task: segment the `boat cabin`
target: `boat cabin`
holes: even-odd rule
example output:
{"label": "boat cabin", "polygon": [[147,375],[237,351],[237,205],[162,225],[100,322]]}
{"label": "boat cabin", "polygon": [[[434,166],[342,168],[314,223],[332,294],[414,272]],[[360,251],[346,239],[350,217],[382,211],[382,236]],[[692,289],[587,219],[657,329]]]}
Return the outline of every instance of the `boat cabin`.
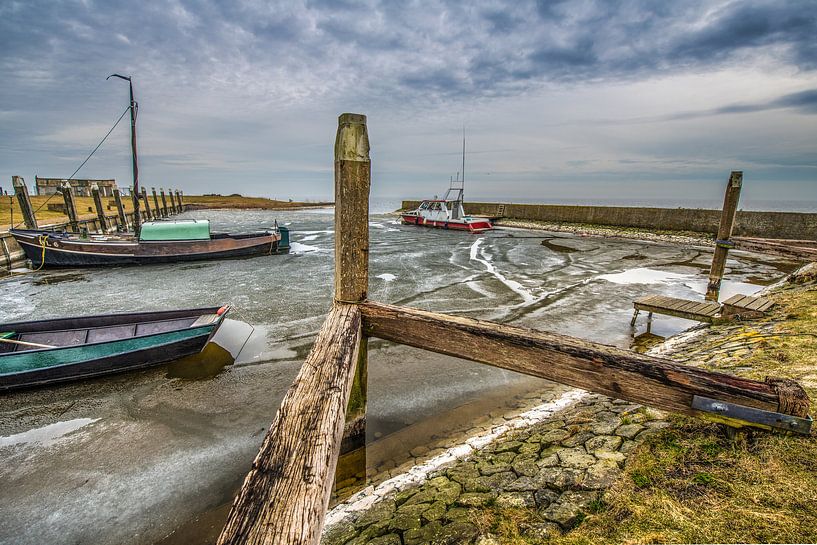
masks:
{"label": "boat cabin", "polygon": [[211,240],[210,224],[209,220],[186,219],[188,220],[160,221],[146,222],[141,225],[139,236],[139,241],[156,241]]}
{"label": "boat cabin", "polygon": [[462,205],[462,201],[458,200],[428,200],[422,202],[417,210],[420,215],[430,221],[441,221],[462,220],[465,216],[464,210]]}

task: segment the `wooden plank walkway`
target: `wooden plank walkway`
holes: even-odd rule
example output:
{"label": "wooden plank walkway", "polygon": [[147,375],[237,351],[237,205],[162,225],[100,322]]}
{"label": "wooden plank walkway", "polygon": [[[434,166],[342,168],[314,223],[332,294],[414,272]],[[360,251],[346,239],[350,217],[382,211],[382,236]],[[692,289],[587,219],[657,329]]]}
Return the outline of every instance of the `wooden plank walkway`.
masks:
{"label": "wooden plank walkway", "polygon": [[719,303],[708,301],[693,301],[672,297],[657,295],[648,295],[635,300],[634,305],[635,311],[631,325],[635,325],[635,320],[639,311],[669,315],[696,321],[711,323],[720,316],[721,307]]}
{"label": "wooden plank walkway", "polygon": [[713,323],[718,320],[755,318],[760,317],[774,306],[774,302],[766,298],[743,295],[736,295],[731,297],[722,304],[710,301],[693,301],[679,298],[657,295],[648,295],[635,300],[633,304],[635,311],[630,325],[634,327],[639,311],[645,311],[649,313],[647,331],[651,330],[652,313],[674,316],[686,319],[709,323]]}

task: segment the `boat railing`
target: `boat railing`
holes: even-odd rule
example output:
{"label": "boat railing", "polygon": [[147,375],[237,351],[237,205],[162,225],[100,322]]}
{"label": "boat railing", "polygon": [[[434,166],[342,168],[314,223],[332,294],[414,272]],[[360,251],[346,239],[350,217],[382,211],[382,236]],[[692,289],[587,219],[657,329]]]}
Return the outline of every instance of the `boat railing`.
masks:
{"label": "boat railing", "polygon": [[[370,336],[505,369],[672,412],[704,418],[738,427],[771,428],[753,415],[773,413],[784,419],[806,417],[810,401],[801,386],[792,380],[772,379],[760,382],[713,372],[652,356],[553,333],[375,302],[367,300],[369,240],[368,211],[371,166],[365,115],[342,114],[335,141],[335,265],[334,302],[296,379],[288,390],[232,506],[218,544],[276,543],[280,545],[315,544],[319,542],[342,444],[360,444],[361,435],[365,439],[367,343]],[[741,407],[740,416],[726,416],[700,409],[701,398],[720,406]],[[365,471],[365,456],[355,458],[359,470]]]}

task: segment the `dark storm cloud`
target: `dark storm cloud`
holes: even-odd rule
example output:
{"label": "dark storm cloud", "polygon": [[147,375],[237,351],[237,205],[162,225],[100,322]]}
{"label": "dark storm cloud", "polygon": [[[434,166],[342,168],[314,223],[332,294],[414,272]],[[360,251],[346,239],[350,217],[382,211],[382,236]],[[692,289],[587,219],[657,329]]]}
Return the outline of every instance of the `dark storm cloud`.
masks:
{"label": "dark storm cloud", "polygon": [[[350,86],[350,75],[358,84],[368,82],[373,92],[382,94],[388,79],[388,96],[396,100],[427,92],[424,100],[514,93],[548,82],[645,78],[655,72],[726,65],[744,53],[774,46],[781,61],[803,70],[813,70],[817,62],[815,8],[808,2],[738,2],[725,4],[701,2],[658,3],[644,0],[568,2],[474,2],[429,1],[419,5],[387,2],[236,3],[229,1],[135,3],[129,2],[89,2],[9,2],[0,9],[0,44],[5,84],[0,89],[25,102],[25,89],[57,80],[87,78],[120,66],[182,84],[193,84],[193,75],[217,70],[252,65],[256,71],[277,71],[282,75],[306,71],[321,72],[331,92],[341,95]],[[307,86],[300,95],[319,92]],[[367,92],[357,84],[355,92]]]}

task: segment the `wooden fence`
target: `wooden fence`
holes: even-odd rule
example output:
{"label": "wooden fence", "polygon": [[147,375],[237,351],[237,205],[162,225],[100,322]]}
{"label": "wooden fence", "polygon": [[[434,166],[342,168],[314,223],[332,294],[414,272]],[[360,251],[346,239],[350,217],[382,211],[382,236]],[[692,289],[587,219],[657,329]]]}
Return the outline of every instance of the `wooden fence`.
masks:
{"label": "wooden fence", "polygon": [[[805,416],[810,402],[803,389],[793,381],[770,379],[760,382],[686,366],[662,359],[557,334],[367,301],[368,271],[368,201],[371,169],[366,121],[364,115],[344,114],[340,116],[335,146],[335,299],[311,351],[285,397],[233,505],[217,543],[222,544],[318,544],[329,500],[336,466],[347,421],[365,412],[366,338],[370,336],[499,367],[671,411],[716,420],[735,426],[774,427],[774,418],[788,422]],[[728,408],[740,407],[748,420],[734,418]],[[350,392],[356,389],[363,399],[350,407]],[[714,402],[715,410],[701,409],[700,399]],[[778,415],[765,421],[755,415]]]}

